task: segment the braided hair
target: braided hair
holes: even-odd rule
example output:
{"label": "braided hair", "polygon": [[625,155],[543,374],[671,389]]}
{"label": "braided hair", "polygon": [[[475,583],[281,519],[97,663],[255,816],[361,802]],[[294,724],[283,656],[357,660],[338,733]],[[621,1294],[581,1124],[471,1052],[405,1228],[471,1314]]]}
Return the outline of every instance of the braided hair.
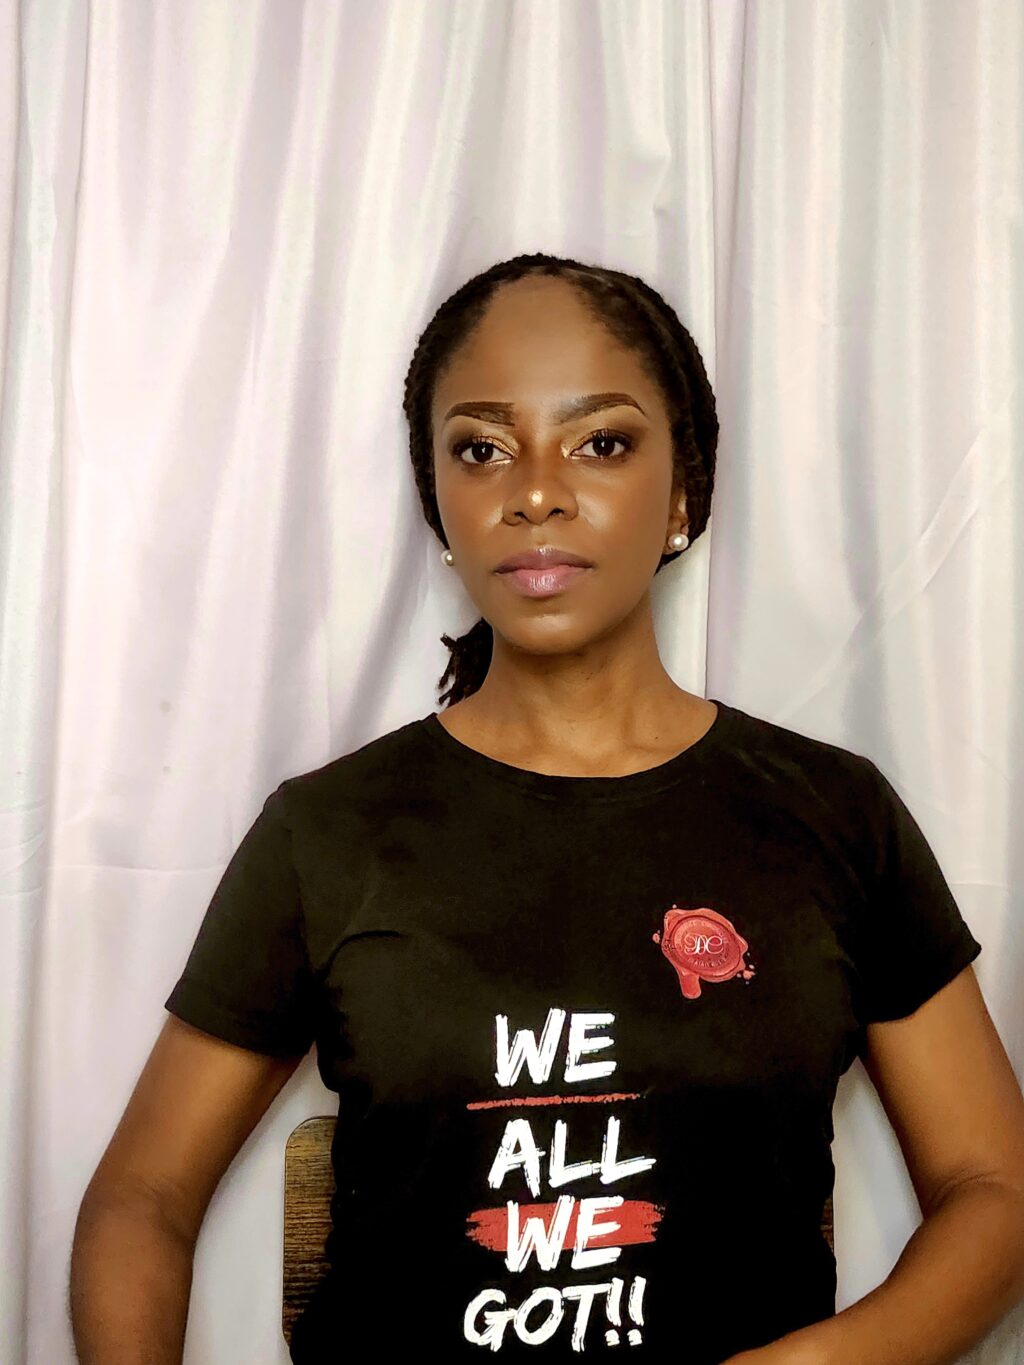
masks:
{"label": "braided hair", "polygon": [[[577,288],[582,301],[618,340],[645,359],[662,392],[670,422],[675,481],[685,489],[689,540],[691,544],[705,529],[710,511],[719,425],[714,396],[698,346],[669,303],[641,278],[616,270],[542,253],[531,253],[501,261],[466,281],[440,305],[417,342],[405,379],[403,406],[410,432],[410,455],[425,518],[445,547],[449,549],[435,493],[431,409],[435,388],[450,359],[484,314],[492,295],[501,285],[531,275],[557,276]],[[452,683],[441,699],[449,706],[479,690],[489,669],[493,648],[493,630],[481,617],[468,632],[457,638],[441,635],[451,655],[437,687]],[[656,572],[682,552],[676,551],[661,556]]]}

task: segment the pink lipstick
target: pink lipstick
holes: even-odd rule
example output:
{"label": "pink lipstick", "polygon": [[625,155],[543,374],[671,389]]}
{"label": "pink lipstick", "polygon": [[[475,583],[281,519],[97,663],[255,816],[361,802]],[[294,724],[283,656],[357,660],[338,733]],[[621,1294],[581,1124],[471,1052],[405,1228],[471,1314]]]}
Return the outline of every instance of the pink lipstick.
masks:
{"label": "pink lipstick", "polygon": [[562,592],[592,570],[588,567],[579,566],[562,563],[556,563],[544,568],[521,568],[504,571],[499,575],[513,590],[525,596],[536,598],[548,597]]}

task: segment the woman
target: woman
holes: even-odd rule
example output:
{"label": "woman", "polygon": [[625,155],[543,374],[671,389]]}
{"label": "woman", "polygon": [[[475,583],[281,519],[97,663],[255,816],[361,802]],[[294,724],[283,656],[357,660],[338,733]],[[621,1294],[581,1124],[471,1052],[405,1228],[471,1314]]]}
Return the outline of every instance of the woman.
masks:
{"label": "woman", "polygon": [[[210,1197],[238,1148],[313,1043],[324,1082],[339,1094],[330,1274],[292,1335],[293,1360],[365,1359],[435,1350],[442,1357],[566,1360],[618,1351],[653,1362],[951,1362],[1024,1295],[1024,1102],[969,965],[980,951],[917,824],[871,760],[680,689],[661,665],[653,628],[649,583],[708,523],[718,426],[712,392],[695,343],[661,295],[631,275],[537,254],[497,264],[445,301],[420,339],[405,384],[412,459],[425,515],[483,617],[452,649],[446,706],[276,788],[225,870],[168,1007],[171,1014],[83,1201],[71,1266],[75,1336],[83,1362],[179,1360],[195,1242]],[[832,1104],[838,1079],[861,1056],[897,1130],[925,1218],[885,1285],[837,1316],[830,1235]]]}

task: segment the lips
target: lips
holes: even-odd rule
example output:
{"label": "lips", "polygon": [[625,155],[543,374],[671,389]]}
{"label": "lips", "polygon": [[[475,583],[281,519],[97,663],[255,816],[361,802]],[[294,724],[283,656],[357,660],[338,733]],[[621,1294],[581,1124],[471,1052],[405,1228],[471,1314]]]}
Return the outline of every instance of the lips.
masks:
{"label": "lips", "polygon": [[583,568],[593,567],[592,562],[574,552],[554,547],[546,546],[510,555],[498,565],[496,572],[505,573],[522,569],[545,570],[561,565]]}
{"label": "lips", "polygon": [[525,596],[536,598],[548,597],[562,592],[592,571],[592,567],[557,562],[542,568],[521,568],[504,571],[501,575],[503,582],[515,591]]}

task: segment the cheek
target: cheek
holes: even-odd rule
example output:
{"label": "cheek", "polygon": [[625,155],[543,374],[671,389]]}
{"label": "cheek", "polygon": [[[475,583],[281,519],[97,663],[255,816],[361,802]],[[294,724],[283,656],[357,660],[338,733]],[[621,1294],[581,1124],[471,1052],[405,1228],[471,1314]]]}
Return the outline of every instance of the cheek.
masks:
{"label": "cheek", "polygon": [[455,477],[459,471],[437,461],[434,470],[434,491],[440,513],[450,535],[471,536],[487,517],[488,510],[494,503],[494,494],[489,495],[472,479]]}
{"label": "cheek", "polygon": [[592,525],[611,542],[641,546],[658,541],[667,528],[669,482],[658,475],[644,471],[635,477],[601,490],[591,489],[585,507],[581,505]]}
{"label": "cheek", "polygon": [[439,506],[443,506],[450,492],[450,471],[446,462],[436,455],[433,466],[433,479],[435,495]]}
{"label": "cheek", "polygon": [[443,492],[439,489],[437,493],[439,507],[451,523],[453,530],[461,539],[471,542],[487,536],[490,530],[500,521],[502,513],[502,502],[493,491],[473,486],[471,480],[455,481]]}

